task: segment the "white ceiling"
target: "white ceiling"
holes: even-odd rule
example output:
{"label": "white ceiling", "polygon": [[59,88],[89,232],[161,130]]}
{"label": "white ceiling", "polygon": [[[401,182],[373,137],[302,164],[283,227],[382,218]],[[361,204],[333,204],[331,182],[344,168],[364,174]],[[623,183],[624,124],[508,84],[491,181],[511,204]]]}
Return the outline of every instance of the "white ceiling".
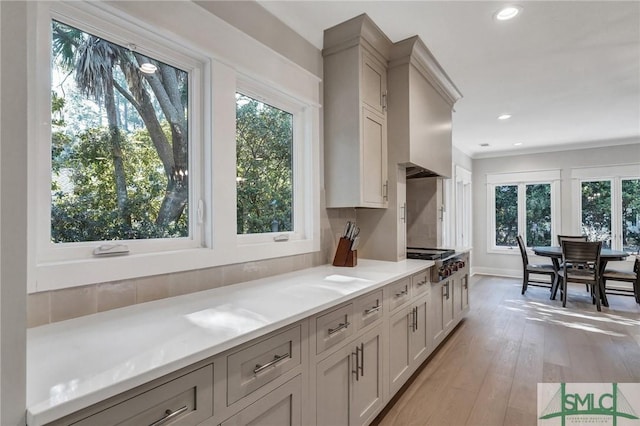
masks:
{"label": "white ceiling", "polygon": [[[475,158],[500,155],[516,152],[537,152],[580,147],[640,143],[640,1],[541,1],[517,2],[523,10],[514,20],[500,22],[493,20],[493,14],[507,3],[484,1],[280,1],[267,0],[259,3],[318,48],[322,48],[323,30],[362,13],[367,13],[393,42],[419,35],[463,94],[463,98],[454,106],[453,145]],[[512,114],[511,120],[499,121],[497,116],[504,113]]]}

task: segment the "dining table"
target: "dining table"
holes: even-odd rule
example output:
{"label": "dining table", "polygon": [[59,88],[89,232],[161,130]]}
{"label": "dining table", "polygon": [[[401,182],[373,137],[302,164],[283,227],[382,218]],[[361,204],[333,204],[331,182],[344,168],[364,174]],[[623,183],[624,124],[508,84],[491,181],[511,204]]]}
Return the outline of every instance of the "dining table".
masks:
{"label": "dining table", "polygon": [[[561,246],[535,246],[530,249],[538,256],[551,258],[552,263],[555,273],[554,281],[552,283],[550,299],[555,300],[556,295],[559,283],[559,276],[560,264],[562,257],[562,250]],[[622,251],[605,248],[602,248],[600,253],[599,274],[600,278],[599,285],[602,305],[609,307],[605,292],[604,283],[602,276],[609,261],[620,261],[628,257],[629,253]]]}

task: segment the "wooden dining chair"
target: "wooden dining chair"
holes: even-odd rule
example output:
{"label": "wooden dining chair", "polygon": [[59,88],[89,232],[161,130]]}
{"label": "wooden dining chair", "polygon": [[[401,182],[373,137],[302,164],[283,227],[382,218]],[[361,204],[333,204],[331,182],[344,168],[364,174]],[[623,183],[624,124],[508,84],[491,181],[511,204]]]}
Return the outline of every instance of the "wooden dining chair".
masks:
{"label": "wooden dining chair", "polygon": [[[602,242],[596,242],[574,241],[564,240],[562,243],[562,266],[559,272],[559,276],[562,299],[562,306],[565,307],[567,298],[568,286],[570,282],[586,284],[591,290],[592,299],[596,302],[597,311],[601,311],[600,281],[599,270],[600,257]],[[583,265],[586,267],[577,267],[574,265]]]}
{"label": "wooden dining chair", "polygon": [[[517,240],[522,259],[523,267],[523,278],[521,295],[525,293],[529,284],[538,286],[551,288],[556,274],[552,264],[529,264],[528,257],[522,236],[518,235]],[[531,279],[529,274],[535,274],[548,275],[551,277],[550,281]]]}
{"label": "wooden dining chair", "polygon": [[[607,294],[622,295],[633,295],[637,303],[640,303],[640,255],[636,255],[633,270],[631,271],[620,270],[615,268],[606,268],[602,276],[603,288]],[[608,290],[606,287],[606,282],[607,280],[632,283],[633,288],[631,289],[612,288]]]}
{"label": "wooden dining chair", "polygon": [[[588,240],[586,235],[558,235],[558,245],[561,246],[563,241],[581,241],[585,242]],[[586,290],[589,291],[589,287],[590,286],[586,285]],[[580,267],[584,267],[584,265],[580,265]],[[569,265],[572,266],[574,265]]]}

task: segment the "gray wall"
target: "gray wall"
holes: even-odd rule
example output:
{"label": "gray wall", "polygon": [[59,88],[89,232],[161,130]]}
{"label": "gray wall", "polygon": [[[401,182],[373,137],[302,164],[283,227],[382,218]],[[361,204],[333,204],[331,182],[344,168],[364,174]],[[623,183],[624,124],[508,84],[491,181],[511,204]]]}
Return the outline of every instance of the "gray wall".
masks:
{"label": "gray wall", "polygon": [[473,251],[474,255],[472,263],[473,272],[517,276],[521,276],[521,259],[518,251],[514,249],[513,254],[496,254],[487,252],[488,237],[487,197],[486,180],[487,174],[547,170],[561,170],[561,232],[570,233],[575,220],[572,216],[571,168],[620,165],[640,162],[640,140],[635,144],[535,154],[479,159],[473,160]]}

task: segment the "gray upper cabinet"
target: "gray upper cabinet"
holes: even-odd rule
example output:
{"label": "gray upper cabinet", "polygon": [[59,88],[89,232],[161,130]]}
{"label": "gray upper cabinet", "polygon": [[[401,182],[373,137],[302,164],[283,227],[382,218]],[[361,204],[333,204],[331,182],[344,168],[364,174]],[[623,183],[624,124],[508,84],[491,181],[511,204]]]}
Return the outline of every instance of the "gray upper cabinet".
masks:
{"label": "gray upper cabinet", "polygon": [[390,147],[390,160],[395,164],[422,167],[444,177],[450,177],[452,165],[452,112],[454,103],[462,97],[459,91],[418,36],[395,43],[391,51],[388,70],[389,98],[389,140],[393,142]]}
{"label": "gray upper cabinet", "polygon": [[387,141],[387,60],[391,42],[365,14],[324,31],[324,102],[325,182],[327,207],[355,207],[386,208],[388,204]]}

